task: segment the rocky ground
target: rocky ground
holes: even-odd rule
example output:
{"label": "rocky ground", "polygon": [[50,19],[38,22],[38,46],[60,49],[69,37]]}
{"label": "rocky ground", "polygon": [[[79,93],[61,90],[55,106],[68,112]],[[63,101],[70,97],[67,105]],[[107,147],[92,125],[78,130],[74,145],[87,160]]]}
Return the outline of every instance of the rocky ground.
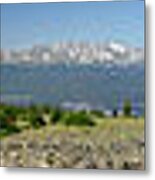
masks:
{"label": "rocky ground", "polygon": [[93,127],[67,127],[59,125],[53,126],[47,126],[37,130],[32,129],[26,130],[24,132],[1,139],[1,166],[35,167],[42,167],[65,168],[79,168],[112,169],[126,169],[143,170],[145,169],[144,156],[145,151],[144,130],[144,120],[120,120],[114,119],[116,120],[110,120],[104,121]]}

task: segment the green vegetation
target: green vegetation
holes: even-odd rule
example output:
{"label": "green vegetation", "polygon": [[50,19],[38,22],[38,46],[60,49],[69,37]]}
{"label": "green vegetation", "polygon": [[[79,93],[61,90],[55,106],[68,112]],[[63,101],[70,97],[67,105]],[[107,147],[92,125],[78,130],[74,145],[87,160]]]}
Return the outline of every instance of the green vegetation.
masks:
{"label": "green vegetation", "polygon": [[0,137],[3,136],[10,135],[8,134],[16,133],[20,132],[20,129],[17,127],[16,127],[15,123],[16,115],[14,110],[12,108],[12,110],[8,108],[4,108],[4,111],[0,110]]}
{"label": "green vegetation", "polygon": [[132,105],[130,100],[129,99],[125,99],[124,102],[123,109],[124,115],[128,117],[129,116],[131,116],[132,109]]}
{"label": "green vegetation", "polygon": [[56,109],[54,109],[51,116],[51,122],[54,124],[58,123],[59,122],[60,122],[64,115],[64,112],[58,108]]}
{"label": "green vegetation", "polygon": [[96,110],[92,110],[91,113],[92,114],[96,116],[97,117],[105,117],[105,115],[103,111]]}
{"label": "green vegetation", "polygon": [[[109,122],[110,117],[106,117],[106,116],[103,111],[96,110],[88,111],[71,111],[58,108],[52,108],[48,106],[34,105],[33,105],[29,107],[16,107],[18,106],[0,104],[0,137],[4,137],[12,134],[20,132],[26,129],[37,129],[47,125],[53,126],[58,125],[67,126],[84,127],[89,127],[97,125],[104,124],[103,121],[104,119],[109,124],[108,120]],[[121,121],[121,119],[126,119],[131,118],[136,120],[138,118],[135,118],[131,116],[131,112],[132,108],[131,103],[129,100],[125,100],[127,101],[124,101],[124,106],[123,108],[124,116],[118,116],[116,111],[113,114],[113,119]]]}
{"label": "green vegetation", "polygon": [[89,115],[84,112],[71,112],[71,113],[67,115],[67,116],[62,119],[63,124],[68,125],[66,126],[72,125],[83,126],[87,125],[90,126],[94,126],[95,124],[90,116],[91,115]]}

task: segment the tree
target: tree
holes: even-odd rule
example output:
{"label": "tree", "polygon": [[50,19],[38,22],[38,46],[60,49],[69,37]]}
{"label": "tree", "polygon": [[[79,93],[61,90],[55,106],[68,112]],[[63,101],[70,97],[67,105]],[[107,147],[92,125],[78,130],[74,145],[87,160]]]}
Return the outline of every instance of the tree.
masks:
{"label": "tree", "polygon": [[113,117],[117,118],[116,117],[118,116],[118,112],[117,109],[113,109],[113,113],[112,111]]}
{"label": "tree", "polygon": [[125,116],[131,116],[132,109],[132,105],[130,100],[129,99],[125,99],[124,102],[123,108],[123,112]]}

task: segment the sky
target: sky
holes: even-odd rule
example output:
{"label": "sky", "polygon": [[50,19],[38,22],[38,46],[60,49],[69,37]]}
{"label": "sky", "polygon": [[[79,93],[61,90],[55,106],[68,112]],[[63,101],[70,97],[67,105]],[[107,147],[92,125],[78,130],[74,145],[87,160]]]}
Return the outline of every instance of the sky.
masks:
{"label": "sky", "polygon": [[7,4],[1,4],[1,48],[7,49],[31,47],[32,45],[39,44],[51,44],[57,42],[65,41],[78,42],[95,42],[99,43],[113,41],[117,41],[126,43],[132,46],[139,47],[144,47],[144,1],[134,0],[135,1],[97,2],[93,2],[55,3],[51,3]]}

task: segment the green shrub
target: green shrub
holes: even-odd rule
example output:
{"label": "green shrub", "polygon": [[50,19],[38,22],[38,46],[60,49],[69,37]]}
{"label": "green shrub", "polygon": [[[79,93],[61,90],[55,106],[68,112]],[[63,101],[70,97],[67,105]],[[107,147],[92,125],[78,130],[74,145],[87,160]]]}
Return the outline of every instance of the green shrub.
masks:
{"label": "green shrub", "polygon": [[95,115],[95,116],[100,118],[101,116],[101,118],[104,117],[105,117],[105,115],[103,111],[97,110],[93,110],[92,109],[91,114]]}
{"label": "green shrub", "polygon": [[3,129],[8,127],[7,119],[7,115],[3,112],[1,112],[0,115],[0,129]]}
{"label": "green shrub", "polygon": [[52,108],[47,105],[44,105],[42,108],[42,112],[48,114],[51,112]]}
{"label": "green shrub", "polygon": [[45,125],[45,121],[44,123],[42,116],[41,118],[41,115],[34,113],[31,112],[29,115],[28,120],[30,124],[30,126],[32,126],[34,128],[38,128]]}
{"label": "green shrub", "polygon": [[95,125],[95,124],[90,117],[90,116],[85,113],[81,112],[70,112],[66,117],[62,119],[62,121],[64,124],[69,126],[70,125],[84,126],[86,125],[91,126]]}
{"label": "green shrub", "polygon": [[0,134],[1,138],[3,136],[9,135],[11,134],[20,132],[20,129],[16,127],[15,121],[15,117],[9,115],[3,112],[1,112],[0,115]]}
{"label": "green shrub", "polygon": [[118,117],[118,110],[117,109],[113,109],[112,114],[113,117],[116,118]]}
{"label": "green shrub", "polygon": [[54,124],[58,123],[60,120],[61,122],[61,120],[63,117],[63,111],[58,108],[57,108],[53,110],[51,117],[51,122]]}
{"label": "green shrub", "polygon": [[8,126],[8,127],[4,129],[0,129],[0,137],[2,137],[10,135],[15,133],[19,133],[21,131],[18,127],[11,125],[13,126]]}
{"label": "green shrub", "polygon": [[128,99],[127,98],[124,102],[123,108],[123,112],[125,116],[131,116],[132,110],[132,105],[130,100]]}
{"label": "green shrub", "polygon": [[15,116],[13,117],[17,116],[18,112],[16,108],[12,107],[11,107],[7,106],[9,107],[4,108],[3,112],[9,117],[11,116]]}

